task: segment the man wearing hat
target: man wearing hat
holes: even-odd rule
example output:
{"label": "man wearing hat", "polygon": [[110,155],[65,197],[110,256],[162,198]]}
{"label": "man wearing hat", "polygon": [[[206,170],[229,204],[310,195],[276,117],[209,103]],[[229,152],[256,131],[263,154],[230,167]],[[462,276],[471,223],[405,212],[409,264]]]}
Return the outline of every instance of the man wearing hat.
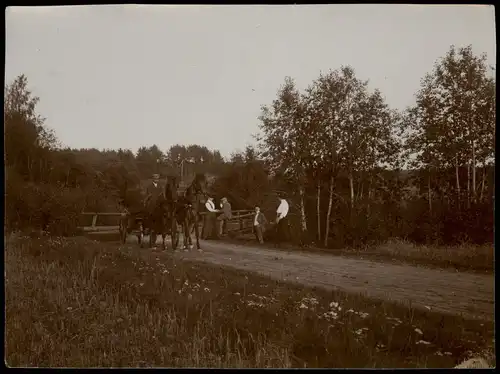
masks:
{"label": "man wearing hat", "polygon": [[163,189],[159,182],[160,178],[159,174],[155,173],[152,177],[152,182],[147,186],[146,191],[146,196],[144,201],[144,205],[147,212],[151,213],[157,201],[159,196],[163,193]]}
{"label": "man wearing hat", "polygon": [[220,205],[222,213],[217,217],[217,222],[218,236],[221,237],[227,235],[227,224],[228,220],[232,218],[232,212],[231,205],[226,197],[222,197]]}
{"label": "man wearing hat", "polygon": [[215,207],[213,196],[211,194],[207,194],[207,199],[205,203],[205,209],[204,222],[202,232],[202,239],[206,240],[208,238],[214,236],[214,231],[216,220],[216,213],[220,212]]}

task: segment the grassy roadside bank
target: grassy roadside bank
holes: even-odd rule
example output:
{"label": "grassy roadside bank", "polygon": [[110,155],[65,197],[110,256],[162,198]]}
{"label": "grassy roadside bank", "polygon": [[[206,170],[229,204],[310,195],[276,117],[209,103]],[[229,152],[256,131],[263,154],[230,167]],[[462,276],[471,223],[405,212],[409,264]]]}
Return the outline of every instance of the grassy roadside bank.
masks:
{"label": "grassy roadside bank", "polygon": [[299,287],[241,271],[173,259],[168,254],[139,249],[135,246],[124,246],[119,250],[116,244],[95,242],[84,238],[9,238],[6,243],[5,257],[6,307],[6,361],[10,366],[93,367],[101,366],[220,367],[452,367],[473,354],[492,345],[493,324],[485,321],[469,321],[461,318],[414,310],[403,306],[369,300],[361,296]]}

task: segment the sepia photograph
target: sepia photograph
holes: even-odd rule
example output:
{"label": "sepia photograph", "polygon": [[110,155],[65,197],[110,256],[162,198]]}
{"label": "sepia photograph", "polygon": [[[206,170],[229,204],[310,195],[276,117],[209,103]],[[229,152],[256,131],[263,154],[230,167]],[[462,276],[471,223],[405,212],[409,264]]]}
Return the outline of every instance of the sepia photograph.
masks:
{"label": "sepia photograph", "polygon": [[309,5],[137,5],[10,6],[5,8],[4,159],[5,181],[4,221],[5,365],[12,368],[238,368],[492,369],[496,367],[494,217],[495,181],[496,73],[495,7],[491,5],[355,4]]}

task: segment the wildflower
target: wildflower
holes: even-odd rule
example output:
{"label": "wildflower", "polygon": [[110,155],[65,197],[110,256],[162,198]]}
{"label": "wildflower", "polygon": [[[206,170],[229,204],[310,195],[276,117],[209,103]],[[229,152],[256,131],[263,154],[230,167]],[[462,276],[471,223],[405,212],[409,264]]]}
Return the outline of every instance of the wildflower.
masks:
{"label": "wildflower", "polygon": [[67,310],[70,311],[72,310],[72,307],[68,307]]}
{"label": "wildflower", "polygon": [[417,344],[429,345],[432,343],[422,340],[420,340],[415,343]]}
{"label": "wildflower", "polygon": [[329,311],[329,312],[324,313],[318,317],[323,318],[330,320],[332,319],[336,319],[338,318],[338,314],[337,313],[333,311]]}
{"label": "wildflower", "polygon": [[241,293],[237,292],[235,293],[234,294],[234,295],[239,296],[241,295],[239,294]]}
{"label": "wildflower", "polygon": [[251,301],[248,301],[247,305],[249,306],[264,307],[264,304],[260,303],[257,303],[250,300]]}
{"label": "wildflower", "polygon": [[345,312],[349,313],[354,313],[354,310],[352,309],[350,309]]}
{"label": "wildflower", "polygon": [[205,287],[204,290],[206,292],[210,292],[210,289]]}
{"label": "wildflower", "polygon": [[185,280],[184,285],[186,286],[190,285],[189,284],[188,280]]}
{"label": "wildflower", "polygon": [[337,302],[330,302],[329,306],[331,307],[329,308],[337,308],[339,307],[339,303]]}
{"label": "wildflower", "polygon": [[415,330],[414,331],[419,334],[422,335],[423,335],[423,333],[419,328],[415,328]]}
{"label": "wildflower", "polygon": [[302,304],[301,302],[300,309],[307,309],[308,308],[303,302]]}
{"label": "wildflower", "polygon": [[163,274],[166,274],[164,273],[168,274],[169,273],[168,270],[163,270]]}
{"label": "wildflower", "polygon": [[368,330],[368,328],[361,328],[355,331],[356,336],[357,334],[358,336],[363,334],[363,332]]}

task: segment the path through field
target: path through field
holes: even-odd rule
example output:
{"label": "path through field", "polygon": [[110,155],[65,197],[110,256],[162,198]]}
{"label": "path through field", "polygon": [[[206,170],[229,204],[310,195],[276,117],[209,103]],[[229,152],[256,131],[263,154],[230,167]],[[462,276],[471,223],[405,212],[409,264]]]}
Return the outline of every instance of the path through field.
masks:
{"label": "path through field", "polygon": [[[453,314],[461,314],[468,317],[494,320],[494,276],[433,269],[408,265],[391,264],[324,254],[283,251],[232,244],[216,241],[202,241],[202,247],[204,251],[200,253],[194,249],[189,252],[177,251],[173,255],[179,258],[207,262],[260,273],[274,278],[308,285],[357,293],[363,293],[372,298],[402,302],[412,302],[412,306]],[[172,254],[169,249],[163,253]]]}

